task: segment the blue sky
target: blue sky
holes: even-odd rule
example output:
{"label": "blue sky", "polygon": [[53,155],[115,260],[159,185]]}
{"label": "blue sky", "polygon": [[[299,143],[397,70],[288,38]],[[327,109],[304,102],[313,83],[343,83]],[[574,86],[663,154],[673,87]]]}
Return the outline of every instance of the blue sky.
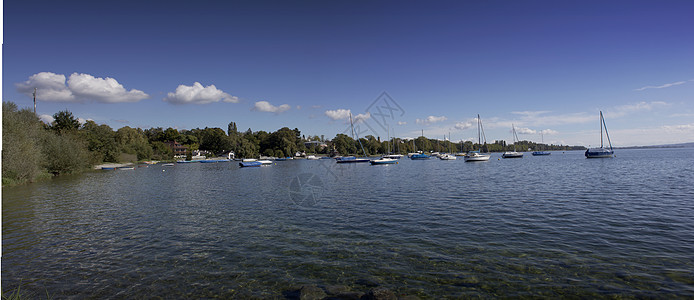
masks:
{"label": "blue sky", "polygon": [[[694,9],[693,1],[376,1],[120,1],[113,3],[98,1],[4,1],[2,100],[15,102],[21,107],[32,107],[31,90],[38,88],[38,114],[49,116],[65,108],[82,119],[90,119],[115,129],[125,126],[145,128],[157,127],[185,129],[226,126],[232,120],[242,129],[273,131],[283,127],[299,128],[303,134],[332,137],[348,128],[348,111],[358,118],[359,132],[386,137],[388,128],[398,136],[438,138],[450,132],[454,141],[477,138],[475,117],[480,113],[488,140],[511,140],[511,125],[516,126],[520,138],[539,142],[543,131],[545,142],[591,146],[599,144],[599,110],[604,113],[613,144],[620,146],[694,142]],[[394,108],[384,117],[385,105]]]}

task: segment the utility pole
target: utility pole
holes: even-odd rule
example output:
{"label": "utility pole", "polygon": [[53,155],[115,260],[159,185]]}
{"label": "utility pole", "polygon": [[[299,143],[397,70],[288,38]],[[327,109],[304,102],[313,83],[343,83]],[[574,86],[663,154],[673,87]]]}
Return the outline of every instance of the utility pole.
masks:
{"label": "utility pole", "polygon": [[37,88],[35,88],[33,93],[34,109],[34,113],[36,116],[36,96]]}

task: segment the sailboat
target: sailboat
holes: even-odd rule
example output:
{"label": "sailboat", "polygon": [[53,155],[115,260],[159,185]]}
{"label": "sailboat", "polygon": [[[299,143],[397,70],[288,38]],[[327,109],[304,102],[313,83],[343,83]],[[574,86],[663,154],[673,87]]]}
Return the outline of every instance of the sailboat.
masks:
{"label": "sailboat", "polygon": [[[397,160],[398,159],[389,157],[389,155],[385,155],[380,158],[375,160],[372,160],[370,161],[371,165],[380,165],[393,164],[397,164]],[[390,153],[390,143],[389,143],[387,152]],[[388,136],[390,131],[388,127]]]}
{"label": "sailboat", "polygon": [[[410,153],[412,154],[407,156],[409,156],[411,160],[425,160],[430,159],[430,156],[426,154],[425,154],[421,151],[417,152],[416,149],[415,141],[413,138],[413,145],[415,152],[416,153]],[[423,136],[423,129],[422,131],[422,138]]]}
{"label": "sailboat", "polygon": [[[487,161],[490,159],[491,155],[489,154],[485,154],[481,153],[481,149],[477,150],[468,152],[464,157],[464,161],[466,162],[471,161]],[[484,137],[483,129],[480,116],[479,117],[479,113],[477,118],[478,124],[478,144],[480,144],[480,149],[482,144],[482,142],[481,144],[482,138],[483,135]],[[486,136],[485,138],[485,144],[486,142]]]}
{"label": "sailboat", "polygon": [[[383,156],[383,158],[399,159],[403,157],[403,155],[401,154],[397,154],[392,152],[395,151],[395,133],[393,130],[394,136],[391,140],[391,145],[393,145],[393,150],[392,148],[389,154]],[[398,153],[399,151],[399,142],[398,144]],[[390,133],[390,130],[389,131]]]}
{"label": "sailboat", "polygon": [[[449,134],[449,153],[446,153],[439,156],[439,159],[444,160],[456,160],[457,158],[456,156],[452,154],[452,150],[450,146],[452,145],[451,142],[450,131]],[[445,141],[445,137],[444,135],[444,139]]]}
{"label": "sailboat", "polygon": [[[361,147],[364,154],[364,158],[357,158],[354,156],[341,157],[336,159],[337,164],[338,163],[355,163],[370,162],[370,159],[368,159],[366,153],[360,140],[359,139],[358,134],[357,136],[357,140],[359,143]],[[354,131],[351,113],[350,114],[350,122],[352,130],[352,136],[354,139]]]}
{"label": "sailboat", "polygon": [[502,156],[504,158],[522,158],[524,153],[516,152],[516,145],[519,140],[516,133],[514,125],[512,123],[512,131],[513,135],[514,149],[512,152],[508,151],[503,153]]}
{"label": "sailboat", "polygon": [[[548,151],[535,151],[531,153],[533,154],[531,155],[536,156],[544,156],[549,155],[552,153]],[[543,131],[541,129],[541,137],[542,143],[540,144],[544,145]]]}
{"label": "sailboat", "polygon": [[[601,143],[600,148],[591,148],[586,150],[585,154],[586,158],[605,158],[612,157],[614,154],[609,136],[605,123],[602,111],[600,111],[600,115],[601,137]],[[603,141],[603,128],[607,137],[609,145],[609,149],[604,148]]]}

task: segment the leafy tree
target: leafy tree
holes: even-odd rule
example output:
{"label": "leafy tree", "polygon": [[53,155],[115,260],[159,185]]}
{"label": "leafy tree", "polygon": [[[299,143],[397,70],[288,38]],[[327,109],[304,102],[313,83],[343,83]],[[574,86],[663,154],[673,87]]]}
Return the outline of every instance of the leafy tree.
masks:
{"label": "leafy tree", "polygon": [[66,111],[61,111],[53,115],[54,120],[51,127],[54,130],[59,133],[64,133],[76,130],[81,126],[77,118],[76,119],[70,111],[64,110]]}
{"label": "leafy tree", "polygon": [[118,162],[118,157],[120,152],[116,143],[115,136],[115,132],[107,125],[98,125],[93,121],[89,120],[82,126],[80,130],[87,144],[87,149],[90,151],[92,159],[92,163],[109,162]]}
{"label": "leafy tree", "polygon": [[133,154],[137,155],[137,160],[143,160],[150,159],[153,153],[152,148],[147,139],[144,133],[141,129],[136,129],[126,126],[116,131],[116,142],[124,153]]}
{"label": "leafy tree", "polygon": [[356,153],[357,150],[355,145],[355,141],[350,137],[344,134],[337,134],[335,138],[332,141],[333,146],[340,155],[345,155],[352,154]]}

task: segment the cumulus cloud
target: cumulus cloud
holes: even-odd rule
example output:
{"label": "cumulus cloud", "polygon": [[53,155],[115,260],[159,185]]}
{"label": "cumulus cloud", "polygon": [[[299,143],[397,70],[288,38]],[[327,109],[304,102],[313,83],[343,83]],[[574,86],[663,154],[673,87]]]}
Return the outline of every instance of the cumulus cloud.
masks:
{"label": "cumulus cloud", "polygon": [[58,102],[81,102],[92,101],[106,103],[137,102],[150,97],[141,90],[132,89],[129,91],[115,79],[109,77],[103,78],[98,78],[88,74],[72,73],[66,82],[65,75],[48,72],[40,72],[29,77],[27,81],[16,84],[17,90],[26,95],[31,96],[35,87],[37,90],[36,100]]}
{"label": "cumulus cloud", "polygon": [[333,120],[349,119],[350,114],[352,110],[346,109],[339,109],[335,110],[329,110],[325,111],[325,115],[329,117]]}
{"label": "cumulus cloud", "polygon": [[207,104],[221,101],[231,103],[238,103],[239,99],[236,97],[217,89],[213,84],[205,87],[200,82],[195,82],[192,86],[180,85],[176,88],[175,92],[169,92],[163,101],[175,104]]}
{"label": "cumulus cloud", "polygon": [[88,74],[83,74],[73,73],[67,81],[68,87],[78,99],[87,99],[105,103],[137,102],[149,97],[146,93],[134,89],[127,91],[122,85],[112,78],[98,78]]}
{"label": "cumulus cloud", "polygon": [[283,104],[279,106],[275,106],[271,104],[267,101],[258,101],[251,110],[259,111],[264,112],[270,112],[278,114],[286,111],[290,109],[290,105],[286,104]]}
{"label": "cumulus cloud", "polygon": [[558,132],[554,130],[550,129],[543,129],[545,130],[541,130],[540,132],[545,135],[551,135],[558,134]]}
{"label": "cumulus cloud", "polygon": [[37,90],[37,100],[45,101],[64,102],[73,102],[77,100],[73,94],[66,85],[66,79],[65,75],[52,73],[53,72],[40,72],[29,77],[27,81],[21,83],[17,83],[16,85],[18,92],[22,93],[28,96],[32,96],[35,87]]}
{"label": "cumulus cloud", "polygon": [[371,115],[368,111],[367,113],[363,114],[358,114],[355,116],[353,116],[353,119],[354,123],[363,122],[369,119],[370,119]]}
{"label": "cumulus cloud", "polygon": [[467,121],[463,122],[459,122],[454,125],[454,128],[460,130],[464,130],[473,127],[473,125],[474,125],[472,121]]}
{"label": "cumulus cloud", "polygon": [[447,117],[443,116],[438,116],[440,117],[434,116],[429,116],[425,119],[416,119],[416,123],[419,124],[427,125],[435,123],[440,122],[447,120]]}

